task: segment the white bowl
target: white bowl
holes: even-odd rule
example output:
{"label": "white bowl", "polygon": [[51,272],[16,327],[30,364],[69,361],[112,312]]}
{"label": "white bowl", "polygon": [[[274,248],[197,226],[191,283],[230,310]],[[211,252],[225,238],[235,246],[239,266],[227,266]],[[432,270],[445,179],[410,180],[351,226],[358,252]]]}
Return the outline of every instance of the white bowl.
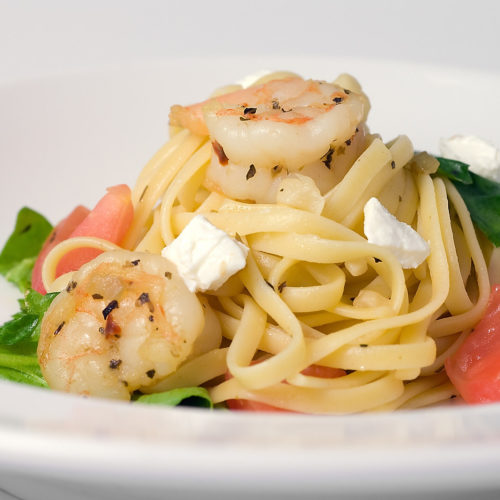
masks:
{"label": "white bowl", "polygon": [[[396,413],[332,417],[250,414],[177,408],[171,409],[86,399],[0,381],[0,500],[15,492],[14,498],[166,498],[168,494],[184,497],[250,498],[257,494],[291,497],[366,495],[379,498],[440,491],[453,496],[487,495],[500,488],[500,405],[466,407],[454,406]],[[269,68],[287,68],[312,77],[328,79],[340,72],[351,72],[361,81],[373,104],[369,126],[388,140],[397,134],[408,134],[417,149],[436,151],[439,138],[457,133],[473,133],[500,145],[496,116],[500,116],[500,74],[375,60],[328,58],[251,58],[173,59],[161,63],[128,65],[112,70],[24,81],[0,86],[0,163],[10,182],[2,184],[0,200],[0,236],[3,241],[11,230],[17,210],[26,203],[56,222],[78,203],[93,205],[107,186],[121,182],[132,184],[140,169],[166,138],[169,105],[202,100],[215,87],[241,78],[250,71]],[[0,319],[7,319],[14,306],[12,289],[4,284],[0,290]]]}

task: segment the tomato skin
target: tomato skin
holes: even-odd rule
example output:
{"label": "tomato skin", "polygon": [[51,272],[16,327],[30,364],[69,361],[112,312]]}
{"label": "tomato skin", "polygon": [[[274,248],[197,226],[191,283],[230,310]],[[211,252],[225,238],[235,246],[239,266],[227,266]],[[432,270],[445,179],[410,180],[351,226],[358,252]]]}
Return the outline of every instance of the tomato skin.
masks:
{"label": "tomato skin", "polygon": [[[256,401],[241,399],[232,399],[226,401],[226,405],[230,410],[239,411],[266,412],[274,412],[297,413],[291,410],[288,410]],[[341,369],[317,365],[312,365],[300,372],[304,375],[312,376],[322,378],[334,378],[342,376],[347,373]],[[231,378],[230,374],[225,378]]]}
{"label": "tomato skin", "polygon": [[500,402],[500,285],[494,285],[491,292],[489,302],[484,315],[475,328],[462,344],[456,352],[445,361],[445,367],[448,376],[465,401],[470,404]]}
{"label": "tomato skin", "polygon": [[[42,294],[46,293],[42,280],[41,272],[43,264],[47,255],[54,246],[68,238],[80,236],[88,236],[97,237],[118,244],[122,241],[132,222],[134,213],[131,198],[131,192],[129,187],[125,185],[117,185],[107,189],[107,193],[102,197],[92,211],[82,206],[76,207],[70,214],[57,225],[45,243],[36,261],[32,275],[32,288]],[[100,250],[89,248],[79,248],[65,254],[56,267],[56,277],[71,271],[77,270],[83,265],[102,253]]]}
{"label": "tomato skin", "polygon": [[90,210],[80,204],[64,219],[57,224],[48,237],[43,246],[36,260],[32,273],[32,288],[38,292],[44,294],[46,293],[42,280],[42,266],[47,255],[54,246],[68,238],[76,228],[87,216],[90,212]]}
{"label": "tomato skin", "polygon": [[[122,241],[126,233],[132,222],[133,216],[133,208],[130,188],[124,184],[107,188],[107,194],[102,197],[94,208],[88,215],[75,229],[69,237],[86,236],[97,237],[118,244]],[[70,252],[63,257],[58,264],[56,271],[56,277],[68,272],[77,270],[84,264],[95,258],[102,252],[98,250],[90,248],[80,248]]]}

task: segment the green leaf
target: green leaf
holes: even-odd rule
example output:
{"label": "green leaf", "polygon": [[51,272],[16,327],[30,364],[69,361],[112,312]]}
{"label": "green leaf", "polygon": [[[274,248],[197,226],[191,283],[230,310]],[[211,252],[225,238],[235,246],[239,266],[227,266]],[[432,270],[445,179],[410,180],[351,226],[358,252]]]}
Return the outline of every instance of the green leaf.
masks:
{"label": "green leaf", "polygon": [[473,184],[468,184],[454,183],[456,187],[463,199],[470,213],[474,223],[488,238],[496,247],[500,246],[500,184],[489,180],[470,172],[470,174],[473,180]]}
{"label": "green leaf", "polygon": [[26,294],[24,298],[19,300],[20,306],[20,311],[14,314],[12,319],[0,326],[0,345],[12,345],[29,340],[34,341],[39,339],[41,322],[44,314],[54,299],[59,294],[53,293],[43,295],[31,289]]}
{"label": "green leaf", "polygon": [[451,181],[466,184],[473,184],[473,179],[471,174],[469,171],[469,166],[462,162],[455,160],[439,157],[435,157],[439,162],[438,174],[444,177],[448,177]]}
{"label": "green leaf", "polygon": [[0,327],[0,344],[5,345],[12,345],[29,339],[38,327],[39,319],[39,315],[21,313],[17,313],[12,317],[14,318]]}
{"label": "green leaf", "polygon": [[5,273],[6,279],[11,282],[15,285],[23,292],[29,289],[31,285],[31,277],[36,257],[30,257],[22,260]]}
{"label": "green leaf", "polygon": [[43,378],[38,362],[37,355],[37,342],[27,342],[13,346],[0,346],[0,378],[6,379],[11,381],[23,383],[40,387],[49,387]]}
{"label": "green leaf", "polygon": [[19,370],[0,366],[0,378],[11,381],[39,387],[48,388],[48,385],[41,374],[39,375],[33,372]]}
{"label": "green leaf", "polygon": [[149,394],[141,395],[136,398],[136,401],[141,403],[162,405],[169,406],[193,406],[198,407],[213,408],[213,404],[207,390],[201,387],[190,387],[186,388],[179,388],[160,393]]}
{"label": "green leaf", "polygon": [[0,273],[19,287],[24,292],[29,286],[31,279],[31,272],[36,257],[39,253],[43,244],[52,230],[52,226],[45,217],[30,208],[24,207],[18,213],[14,230],[10,236],[0,254]]}
{"label": "green leaf", "polygon": [[437,174],[450,179],[453,183],[462,197],[470,213],[473,222],[487,237],[496,247],[500,246],[500,184],[480,176],[469,171],[468,165],[458,161],[437,157],[440,164]]}

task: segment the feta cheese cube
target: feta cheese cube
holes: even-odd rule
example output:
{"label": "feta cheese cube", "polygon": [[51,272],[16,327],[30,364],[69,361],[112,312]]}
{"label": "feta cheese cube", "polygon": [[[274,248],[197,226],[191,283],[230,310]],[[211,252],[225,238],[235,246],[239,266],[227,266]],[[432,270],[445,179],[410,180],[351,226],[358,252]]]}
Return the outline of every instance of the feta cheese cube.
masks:
{"label": "feta cheese cube", "polygon": [[175,264],[179,273],[189,290],[193,292],[197,291],[216,290],[231,276],[245,267],[248,248],[212,224],[203,215],[196,215],[173,242],[162,250],[162,256]]}
{"label": "feta cheese cube", "polygon": [[456,135],[446,139],[440,139],[440,152],[442,156],[451,159],[460,161],[469,165],[469,170],[476,174],[496,182],[500,182],[500,151],[488,142],[474,136],[468,135]]}
{"label": "feta cheese cube", "polygon": [[372,197],[365,205],[364,210],[364,231],[369,243],[384,247],[392,251],[401,264],[403,268],[408,269],[417,267],[426,259],[430,252],[429,244],[409,225],[400,221],[387,210],[380,202],[377,198]]}

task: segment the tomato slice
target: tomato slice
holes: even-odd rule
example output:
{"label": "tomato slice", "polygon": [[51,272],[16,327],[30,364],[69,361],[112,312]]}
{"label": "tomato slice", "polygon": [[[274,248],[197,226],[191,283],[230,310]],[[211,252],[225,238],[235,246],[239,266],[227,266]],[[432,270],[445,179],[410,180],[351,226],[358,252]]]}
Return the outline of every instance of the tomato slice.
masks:
{"label": "tomato slice", "polygon": [[68,238],[76,228],[87,216],[90,212],[89,208],[79,205],[64,219],[57,224],[48,237],[43,246],[36,260],[32,273],[32,288],[38,292],[45,295],[46,291],[43,285],[41,272],[43,263],[47,255],[54,246]]}
{"label": "tomato slice", "polygon": [[[232,399],[226,401],[227,407],[232,410],[239,411],[268,412],[277,412],[298,413],[291,410],[282,409],[268,404],[250,400],[242,399]],[[312,376],[322,378],[337,378],[346,374],[345,370],[317,365],[312,365],[300,372],[304,375]],[[231,378],[231,375],[227,375],[226,378]]]}
{"label": "tomato slice", "polygon": [[[118,244],[122,241],[132,222],[133,216],[133,208],[130,188],[123,184],[107,188],[107,194],[103,196],[92,211],[80,206],[75,209],[71,214],[57,225],[52,234],[47,240],[38,257],[32,275],[32,287],[41,293],[46,293],[41,278],[41,269],[46,256],[55,245],[71,237],[88,236],[100,238]],[[100,250],[89,248],[78,248],[65,255],[57,265],[56,277],[68,272],[77,270],[83,265],[102,253]]]}
{"label": "tomato slice", "polygon": [[488,305],[483,317],[456,352],[445,361],[445,366],[448,376],[466,402],[473,404],[496,402],[500,401],[500,285],[494,285],[492,289]]}
{"label": "tomato slice", "polygon": [[[75,229],[69,237],[86,236],[97,237],[118,244],[122,241],[126,233],[132,222],[133,216],[133,206],[131,200],[131,192],[129,187],[122,184],[107,189],[107,194],[98,202],[96,206],[80,224]],[[89,248],[80,248],[70,252],[63,257],[58,264],[56,271],[56,276],[79,269],[82,265],[93,259],[102,252],[100,250]]]}

